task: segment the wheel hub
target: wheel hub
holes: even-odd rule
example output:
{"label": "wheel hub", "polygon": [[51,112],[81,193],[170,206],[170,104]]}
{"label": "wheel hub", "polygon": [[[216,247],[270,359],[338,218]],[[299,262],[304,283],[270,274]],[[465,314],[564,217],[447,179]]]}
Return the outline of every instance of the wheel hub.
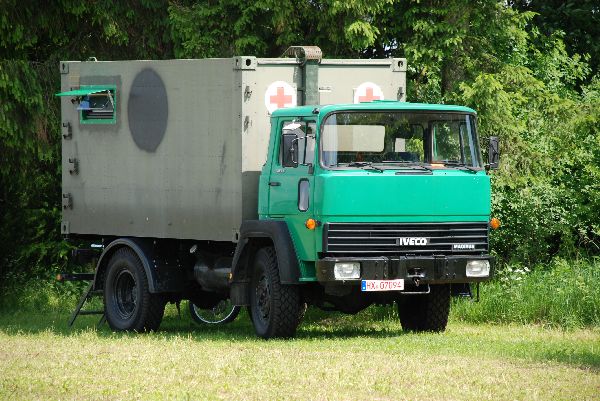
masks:
{"label": "wheel hub", "polygon": [[137,303],[136,281],[130,271],[124,270],[118,273],[118,275],[116,279],[114,300],[117,307],[117,310],[121,318],[126,319],[130,318],[134,313]]}
{"label": "wheel hub", "polygon": [[258,310],[262,319],[267,320],[269,316],[270,310],[270,290],[268,281],[265,275],[263,274],[257,283],[256,294]]}

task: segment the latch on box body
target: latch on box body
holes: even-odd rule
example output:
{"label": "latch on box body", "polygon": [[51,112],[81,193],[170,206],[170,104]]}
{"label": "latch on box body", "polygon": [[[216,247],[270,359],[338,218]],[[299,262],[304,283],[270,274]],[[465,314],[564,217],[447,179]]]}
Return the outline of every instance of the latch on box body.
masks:
{"label": "latch on box body", "polygon": [[63,130],[63,134],[62,134],[64,139],[71,139],[72,137],[72,127],[70,123],[71,122],[64,122],[62,125]]}
{"label": "latch on box body", "polygon": [[62,207],[64,210],[73,208],[72,195],[69,193],[63,193],[62,196]]}
{"label": "latch on box body", "polygon": [[79,164],[78,159],[73,157],[68,159],[69,164],[71,165],[69,169],[69,173],[72,175],[77,175],[79,172]]}

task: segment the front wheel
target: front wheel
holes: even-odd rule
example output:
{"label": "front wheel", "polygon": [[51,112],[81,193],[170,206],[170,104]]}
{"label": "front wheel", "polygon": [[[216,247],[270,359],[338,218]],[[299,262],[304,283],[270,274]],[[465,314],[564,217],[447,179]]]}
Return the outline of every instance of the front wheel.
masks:
{"label": "front wheel", "polygon": [[398,301],[398,311],[402,327],[406,331],[412,331],[419,332],[426,331],[441,332],[446,329],[450,307],[450,298],[451,296],[450,285],[430,285],[430,294],[408,295],[400,295]]}
{"label": "front wheel", "polygon": [[165,307],[164,299],[158,294],[149,293],[148,279],[141,261],[135,253],[129,248],[121,248],[115,252],[111,258],[107,267],[106,278],[104,285],[104,308],[107,321],[111,329],[119,331],[136,331],[140,332],[157,330],[162,320]]}
{"label": "front wheel", "polygon": [[191,301],[189,301],[189,309],[191,317],[196,323],[203,324],[223,324],[231,322],[235,320],[239,313],[241,308],[232,304],[230,299],[220,301],[213,307],[209,309],[204,309],[199,307]]}
{"label": "front wheel", "polygon": [[296,285],[286,285],[280,283],[276,254],[272,246],[259,249],[255,256],[251,283],[250,298],[250,314],[257,335],[263,338],[288,338],[294,336],[304,311],[304,305],[301,300],[300,288]]}

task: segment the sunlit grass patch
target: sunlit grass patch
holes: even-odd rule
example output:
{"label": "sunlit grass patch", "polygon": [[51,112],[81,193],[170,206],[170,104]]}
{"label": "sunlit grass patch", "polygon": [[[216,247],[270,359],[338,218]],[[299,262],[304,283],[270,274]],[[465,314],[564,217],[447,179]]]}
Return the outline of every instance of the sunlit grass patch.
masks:
{"label": "sunlit grass patch", "polygon": [[0,398],[11,399],[343,399],[592,399],[597,395],[600,382],[600,331],[596,329],[566,331],[527,325],[471,325],[451,320],[446,333],[407,334],[403,332],[393,312],[372,308],[353,316],[324,313],[310,308],[295,339],[267,341],[256,338],[247,315],[243,313],[234,323],[219,327],[195,325],[184,312],[180,318],[175,308],[169,306],[161,331],[149,334],[113,333],[104,325],[96,329],[96,317],[83,317],[72,330],[66,328],[67,313],[17,313],[0,315]]}

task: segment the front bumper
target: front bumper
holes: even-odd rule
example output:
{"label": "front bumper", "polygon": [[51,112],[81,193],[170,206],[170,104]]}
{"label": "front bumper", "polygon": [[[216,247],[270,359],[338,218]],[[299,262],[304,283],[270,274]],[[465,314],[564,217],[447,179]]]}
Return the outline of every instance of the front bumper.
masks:
{"label": "front bumper", "polygon": [[[493,276],[494,264],[494,258],[488,255],[481,256],[408,256],[386,257],[328,257],[318,260],[316,264],[316,270],[317,280],[322,283],[334,283],[351,285],[356,284],[362,280],[383,280],[404,279],[410,281],[417,281],[424,284],[465,283],[486,281]],[[334,265],[341,262],[360,262],[361,274],[359,279],[345,280],[337,280],[334,275]],[[486,277],[466,277],[466,263],[471,260],[488,260],[490,264],[490,275]]]}

